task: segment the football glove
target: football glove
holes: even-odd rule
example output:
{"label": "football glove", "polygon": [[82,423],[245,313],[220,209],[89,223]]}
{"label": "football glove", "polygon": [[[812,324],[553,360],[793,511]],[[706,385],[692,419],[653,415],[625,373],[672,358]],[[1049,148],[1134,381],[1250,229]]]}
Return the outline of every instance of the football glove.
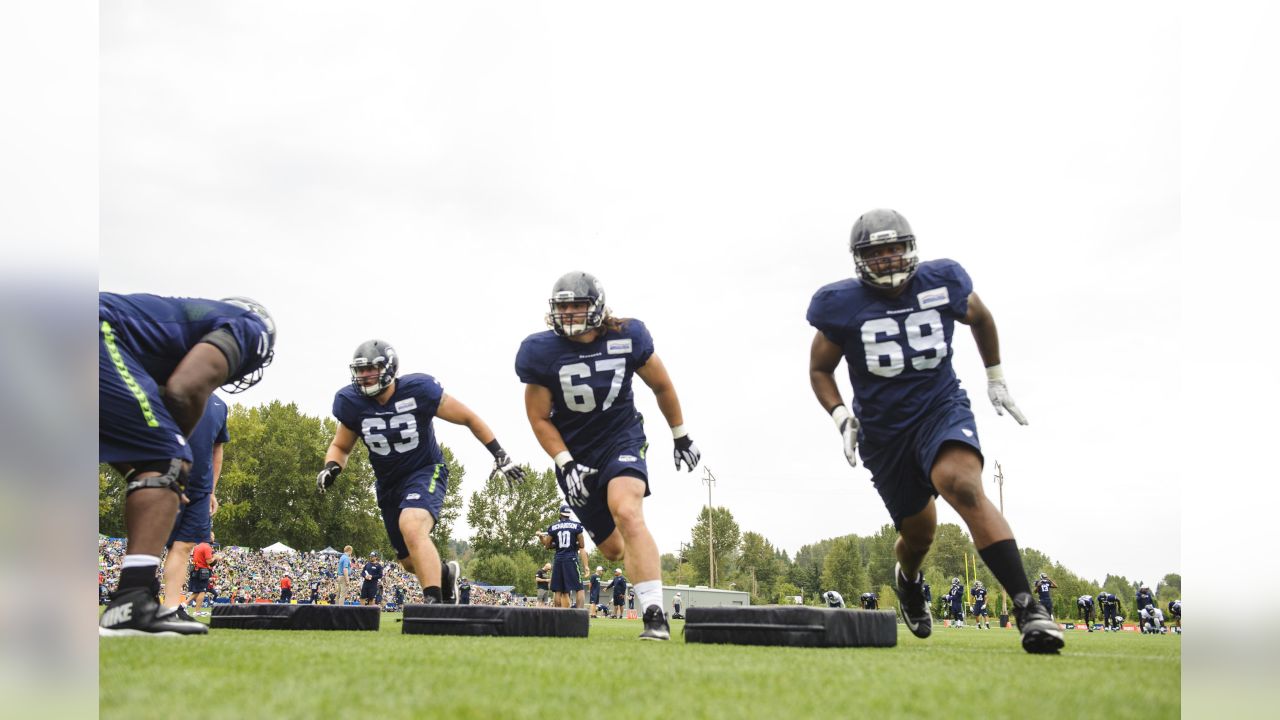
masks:
{"label": "football glove", "polygon": [[[573,461],[570,455],[563,463],[559,463],[567,501],[571,506],[578,507],[584,506],[590,493],[586,486],[586,482],[597,470]],[[558,457],[568,456],[567,450]]]}
{"label": "football glove", "polygon": [[1008,410],[1011,416],[1021,425],[1029,425],[1026,418],[1016,405],[1007,388],[1000,364],[986,368],[988,379],[988,396],[998,415],[1004,415],[1004,410]]}
{"label": "football glove", "polygon": [[329,461],[322,470],[318,473],[316,483],[318,491],[323,495],[327,488],[331,486],[336,478],[343,469],[336,461]]}
{"label": "football glove", "polygon": [[504,450],[500,449],[495,454],[495,465],[490,477],[499,474],[505,477],[508,484],[509,490],[514,490],[516,486],[522,483],[525,479],[525,473],[523,467],[516,465],[510,458]]}
{"label": "football glove", "polygon": [[860,424],[846,405],[840,404],[831,411],[831,416],[842,437],[844,456],[851,467],[857,467],[857,436]]}
{"label": "football glove", "polygon": [[674,443],[673,455],[676,469],[680,470],[682,461],[690,473],[695,468],[700,460],[700,451],[684,429],[683,424],[672,428]]}

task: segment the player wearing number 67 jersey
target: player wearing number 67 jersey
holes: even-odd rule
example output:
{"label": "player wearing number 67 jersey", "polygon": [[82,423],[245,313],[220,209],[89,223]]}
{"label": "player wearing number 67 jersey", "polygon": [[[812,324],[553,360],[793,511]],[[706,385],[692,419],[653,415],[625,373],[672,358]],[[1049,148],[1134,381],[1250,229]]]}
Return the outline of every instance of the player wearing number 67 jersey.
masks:
{"label": "player wearing number 67 jersey", "polygon": [[[1001,371],[998,337],[993,317],[975,293],[966,270],[952,260],[918,261],[914,234],[905,218],[894,210],[876,209],[861,216],[853,227],[849,246],[858,276],[821,287],[812,298],[806,318],[817,330],[811,346],[810,379],[814,394],[837,425],[850,466],[861,456],[899,532],[895,548],[898,564],[895,586],[906,626],[920,638],[931,633],[931,618],[924,600],[920,567],[932,544],[937,520],[934,497],[940,494],[965,520],[983,560],[1014,599],[1014,609],[1025,651],[1054,653],[1063,646],[1062,632],[1031,594],[1013,534],[1006,520],[984,494],[981,482],[983,459],[970,403],[952,368],[952,345],[956,322],[969,325],[988,374],[988,395],[999,415],[1006,410],[1021,424],[1028,422],[1010,396]],[[846,360],[854,395],[851,414],[833,375],[842,359]]]}
{"label": "player wearing number 67 jersey", "polygon": [[669,640],[669,628],[663,609],[659,556],[655,542],[643,520],[642,501],[650,493],[646,460],[647,444],[640,415],[633,404],[632,383],[636,375],[651,388],[673,435],[675,468],[685,464],[691,472],[701,456],[684,428],[680,403],[667,370],[655,352],[650,332],[640,320],[614,318],[606,307],[603,287],[593,275],[573,271],[561,277],[553,286],[547,320],[550,330],[528,336],[521,345],[515,363],[516,374],[525,385],[526,412],[540,445],[555,460],[560,488],[600,551],[611,560],[623,559],[645,613],[642,639]]}
{"label": "player wearing number 67 jersey", "polygon": [[351,383],[336,393],[332,409],[339,426],[325,457],[325,466],[317,476],[317,489],[324,494],[346,464],[358,438],[365,443],[376,480],[376,496],[389,539],[405,569],[417,575],[427,603],[457,604],[458,568],[456,561],[442,566],[438,552],[429,535],[438,520],[448,486],[448,467],[434,434],[433,417],[466,427],[495,457],[495,470],[513,484],[523,481],[523,469],[513,463],[482,419],[458,400],[446,394],[437,379],[427,374],[408,374],[397,378],[399,358],[394,348],[382,340],[367,340],[357,348],[350,364]]}

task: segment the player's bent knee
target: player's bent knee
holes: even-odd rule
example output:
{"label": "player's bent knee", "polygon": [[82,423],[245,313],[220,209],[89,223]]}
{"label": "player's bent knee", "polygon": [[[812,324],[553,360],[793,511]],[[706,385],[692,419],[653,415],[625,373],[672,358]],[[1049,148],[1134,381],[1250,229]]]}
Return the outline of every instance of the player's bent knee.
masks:
{"label": "player's bent knee", "polygon": [[183,460],[175,458],[167,461],[160,460],[146,461],[135,464],[132,470],[125,476],[126,484],[126,497],[138,490],[150,488],[168,488],[180,496],[185,492],[188,475],[188,471]]}

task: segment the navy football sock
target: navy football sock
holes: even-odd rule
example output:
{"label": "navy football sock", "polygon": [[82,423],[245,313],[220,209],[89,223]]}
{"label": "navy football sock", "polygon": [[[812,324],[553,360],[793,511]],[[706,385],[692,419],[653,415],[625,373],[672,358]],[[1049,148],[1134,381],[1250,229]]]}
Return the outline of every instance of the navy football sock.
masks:
{"label": "navy football sock", "polygon": [[1031,593],[1030,585],[1024,570],[1015,539],[1009,539],[996,542],[978,551],[984,562],[1011,597],[1023,593]]}

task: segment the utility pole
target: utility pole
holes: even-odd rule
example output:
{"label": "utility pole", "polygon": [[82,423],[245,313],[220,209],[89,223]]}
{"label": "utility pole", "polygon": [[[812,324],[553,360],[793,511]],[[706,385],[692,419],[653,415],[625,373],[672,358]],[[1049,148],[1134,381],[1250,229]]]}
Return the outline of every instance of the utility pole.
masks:
{"label": "utility pole", "polygon": [[709,467],[704,465],[704,475],[703,482],[708,486],[708,535],[709,557],[709,586],[714,589],[716,585],[714,543],[714,535],[712,495],[712,488],[716,480]]}
{"label": "utility pole", "polygon": [[[999,461],[995,461],[996,470],[995,479],[998,485],[999,497],[999,505],[1002,517],[1004,513],[1003,506],[1003,483],[1004,479]],[[1001,597],[1001,616],[1008,616],[1006,603],[1007,597],[1007,591],[1002,588]]]}

